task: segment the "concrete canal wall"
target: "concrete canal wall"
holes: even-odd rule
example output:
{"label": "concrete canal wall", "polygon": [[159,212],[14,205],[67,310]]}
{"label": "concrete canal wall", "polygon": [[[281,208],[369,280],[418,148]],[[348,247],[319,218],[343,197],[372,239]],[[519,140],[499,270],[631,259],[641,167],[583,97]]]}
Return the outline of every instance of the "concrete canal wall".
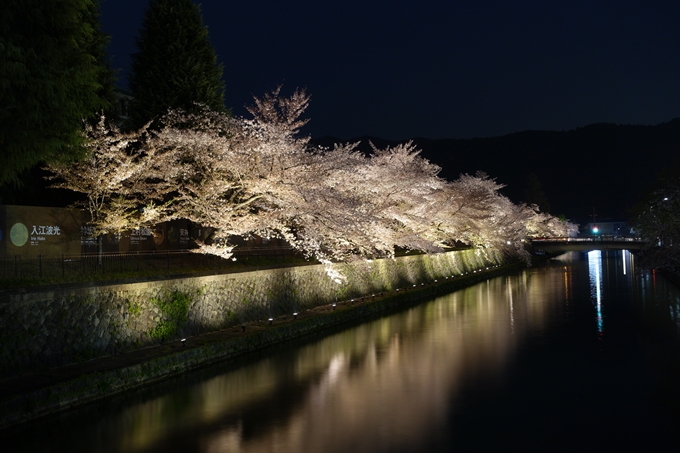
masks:
{"label": "concrete canal wall", "polygon": [[0,380],[92,358],[129,351],[177,339],[310,309],[336,301],[428,282],[449,276],[456,276],[502,263],[503,259],[499,252],[485,250],[465,250],[432,255],[419,255],[338,265],[334,268],[345,278],[332,280],[322,265],[314,265],[249,272],[113,285],[99,285],[6,291],[0,293]]}

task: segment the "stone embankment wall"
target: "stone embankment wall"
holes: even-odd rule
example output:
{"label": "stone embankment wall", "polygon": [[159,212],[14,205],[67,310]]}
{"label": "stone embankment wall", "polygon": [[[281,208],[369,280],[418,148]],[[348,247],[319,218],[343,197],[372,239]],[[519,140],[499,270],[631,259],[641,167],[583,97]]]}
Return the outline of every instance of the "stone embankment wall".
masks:
{"label": "stone embankment wall", "polygon": [[329,277],[326,269],[319,265],[116,285],[86,286],[30,291],[6,291],[0,294],[0,380],[52,367],[158,344],[162,342],[292,313],[337,301],[463,274],[501,264],[502,256],[497,252],[485,250],[465,250],[432,255],[419,255],[338,265],[333,268],[346,278],[339,283]]}

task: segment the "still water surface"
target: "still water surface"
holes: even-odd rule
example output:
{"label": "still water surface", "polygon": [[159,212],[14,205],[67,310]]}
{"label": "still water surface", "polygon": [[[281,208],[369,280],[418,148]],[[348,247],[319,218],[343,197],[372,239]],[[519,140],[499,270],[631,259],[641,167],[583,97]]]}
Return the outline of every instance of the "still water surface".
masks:
{"label": "still water surface", "polygon": [[269,351],[239,362],[207,369],[66,414],[0,433],[0,442],[12,451],[69,452],[348,452],[529,451],[680,451],[680,351],[678,337],[680,291],[658,275],[635,273],[635,257],[625,252],[570,253],[528,270],[496,278],[361,325]]}

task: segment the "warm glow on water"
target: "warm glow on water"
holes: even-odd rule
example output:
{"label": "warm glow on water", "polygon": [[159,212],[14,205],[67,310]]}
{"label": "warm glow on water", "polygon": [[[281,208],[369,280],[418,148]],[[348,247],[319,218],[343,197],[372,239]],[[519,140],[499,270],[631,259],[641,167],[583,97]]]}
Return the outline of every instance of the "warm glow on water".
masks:
{"label": "warm glow on water", "polygon": [[[680,296],[658,276],[634,275],[634,258],[629,252],[565,255],[545,265],[512,275],[495,278],[395,314],[295,346],[280,348],[236,366],[223,365],[14,431],[12,439],[19,451],[232,452],[387,452],[468,450],[534,445],[578,445],[573,434],[581,432],[606,446],[617,442],[607,437],[622,419],[645,430],[636,437],[625,425],[623,437],[643,440],[672,419],[646,420],[643,426],[632,422],[641,412],[656,410],[655,387],[677,358],[677,318]],[[664,355],[646,356],[645,349],[662,331]],[[641,365],[657,367],[647,375]]]}
{"label": "warm glow on water", "polygon": [[[444,421],[452,397],[470,373],[489,372],[503,366],[516,340],[509,335],[512,327],[509,299],[512,295],[518,300],[526,300],[529,294],[518,276],[495,280],[443,297],[400,314],[375,321],[329,337],[318,342],[204,381],[186,390],[186,399],[193,402],[180,413],[168,409],[178,395],[155,399],[131,410],[129,416],[136,419],[133,431],[123,439],[122,450],[142,451],[167,433],[168,425],[180,430],[233,418],[233,422],[207,435],[202,441],[207,451],[349,451],[378,451],[382,448],[409,445],[417,446],[423,433]],[[280,392],[289,392],[293,404],[284,420],[271,420],[272,426],[255,439],[246,436],[242,412],[262,412],[252,418],[265,422],[271,417],[267,405],[279,406]],[[522,319],[542,319],[541,304],[526,304],[520,310]],[[517,291],[507,290],[514,285]]]}

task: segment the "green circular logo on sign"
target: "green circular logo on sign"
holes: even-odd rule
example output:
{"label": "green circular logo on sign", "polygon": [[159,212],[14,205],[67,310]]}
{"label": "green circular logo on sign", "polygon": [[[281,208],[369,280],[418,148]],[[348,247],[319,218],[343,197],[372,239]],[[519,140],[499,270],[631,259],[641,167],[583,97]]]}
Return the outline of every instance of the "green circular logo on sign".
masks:
{"label": "green circular logo on sign", "polygon": [[10,233],[10,237],[11,241],[15,246],[20,247],[26,243],[28,239],[28,231],[25,225],[21,223],[17,223],[12,226]]}

